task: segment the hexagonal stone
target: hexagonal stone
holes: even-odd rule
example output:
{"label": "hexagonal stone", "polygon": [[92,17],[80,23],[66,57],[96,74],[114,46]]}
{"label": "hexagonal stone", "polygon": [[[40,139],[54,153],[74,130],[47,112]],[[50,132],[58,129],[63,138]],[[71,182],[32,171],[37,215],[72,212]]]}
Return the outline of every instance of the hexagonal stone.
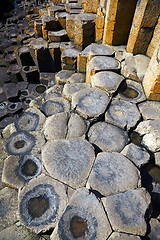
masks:
{"label": "hexagonal stone", "polygon": [[81,73],[75,73],[69,77],[66,82],[69,83],[81,83],[85,82],[85,78],[86,78],[85,74]]}
{"label": "hexagonal stone", "polygon": [[42,130],[43,125],[46,119],[45,115],[38,109],[36,108],[28,108],[28,110],[27,108],[25,112],[28,112],[36,114],[39,116],[39,120],[38,125],[36,129],[37,130]]}
{"label": "hexagonal stone", "polygon": [[77,114],[73,113],[72,112],[70,119],[69,117],[68,126],[67,137],[65,138],[69,139],[74,138],[81,137],[85,135],[88,129],[88,126],[84,119]]}
{"label": "hexagonal stone", "polygon": [[93,239],[97,239],[106,240],[111,233],[111,228],[106,215],[102,206],[101,202],[98,201],[94,194],[90,193],[87,189],[83,188],[76,190],[75,192],[71,199],[69,204],[66,209],[51,236],[51,240],[70,239],[86,239],[84,240]]}
{"label": "hexagonal stone", "polygon": [[84,186],[85,184],[91,169],[95,158],[94,150],[91,144],[85,140],[83,140],[78,138],[74,138],[76,139],[66,140],[61,139],[63,140],[48,141],[42,150],[42,160],[46,169],[50,175],[54,178],[59,180],[59,181],[63,182],[71,187],[75,188]]}
{"label": "hexagonal stone", "polygon": [[122,152],[121,153],[129,159],[139,168],[145,164],[150,160],[150,156],[146,149],[144,148],[139,147],[132,143],[128,145],[122,150]]}
{"label": "hexagonal stone", "polygon": [[55,76],[55,80],[57,84],[65,84],[67,79],[70,77],[71,77],[72,73],[73,74],[75,73],[72,71],[66,70],[62,70],[58,72]]}
{"label": "hexagonal stone", "polygon": [[139,189],[136,189],[127,191],[123,193],[116,194],[102,199],[105,209],[107,213],[113,229],[114,231],[126,233],[143,236],[146,234],[147,226],[147,224],[145,220],[145,214],[151,202],[151,198],[148,192],[143,188]]}
{"label": "hexagonal stone", "polygon": [[72,101],[72,98],[75,93],[81,90],[85,90],[86,88],[86,90],[90,88],[91,86],[89,84],[83,83],[68,83],[70,84],[65,84],[63,89],[62,96],[67,99],[67,100]]}
{"label": "hexagonal stone", "polygon": [[44,125],[44,133],[45,137],[47,140],[51,140],[64,139],[66,137],[67,131],[68,115],[65,113],[58,113],[53,115],[49,117],[48,117]]}
{"label": "hexagonal stone", "polygon": [[16,156],[9,156],[5,159],[3,171],[2,176],[2,182],[13,188],[18,189],[24,186],[24,184],[33,178],[41,174],[42,170],[42,164],[40,159],[39,156],[33,155],[34,154],[29,154],[22,157]]}
{"label": "hexagonal stone", "polygon": [[90,188],[99,192],[101,195],[106,196],[112,195],[117,193],[136,188],[141,186],[140,179],[140,174],[138,170],[131,161],[119,153],[115,153],[103,152],[104,153],[99,153],[96,158],[95,162],[91,171],[91,173],[87,182],[87,188]]}
{"label": "hexagonal stone", "polygon": [[143,101],[146,100],[146,97],[142,87],[142,84],[138,82],[128,79],[127,79],[124,84],[123,84],[119,90],[119,92],[118,97],[131,102],[134,103],[138,103]]}
{"label": "hexagonal stone", "polygon": [[106,122],[98,122],[91,126],[90,130],[89,128],[88,136],[89,142],[101,149],[102,151],[117,152],[121,152],[121,151],[128,142],[128,137],[126,132],[116,126],[113,125]]}
{"label": "hexagonal stone", "polygon": [[160,113],[160,103],[157,101],[147,101],[143,102],[139,104],[138,103],[138,107],[145,121],[146,120],[155,119],[159,119]]}
{"label": "hexagonal stone", "polygon": [[96,87],[106,91],[112,94],[117,91],[118,88],[120,84],[123,80],[124,79],[123,76],[118,74],[114,72],[108,71],[102,71],[97,73],[93,75],[92,75],[91,79],[91,83],[92,87]]}
{"label": "hexagonal stone", "polygon": [[36,113],[26,112],[24,113],[23,114],[20,118],[19,117],[15,123],[15,128],[16,126],[17,131],[33,131],[37,129],[39,122],[39,117]]}
{"label": "hexagonal stone", "polygon": [[24,188],[19,190],[18,201],[18,210],[19,220],[21,221],[28,227],[37,233],[51,229],[49,228],[54,228],[58,220],[62,214],[67,204],[67,196],[65,190],[65,186],[61,183],[43,174],[36,178],[32,179]]}
{"label": "hexagonal stone", "polygon": [[123,100],[115,99],[113,100],[112,100],[111,104],[105,114],[105,121],[115,125],[121,128],[129,130],[131,128],[135,127],[138,121],[140,120],[141,116],[139,111],[136,105],[130,102]]}
{"label": "hexagonal stone", "polygon": [[92,88],[87,90],[82,90],[74,94],[73,98],[72,99],[72,108],[76,110],[81,116],[87,119],[90,118],[96,118],[103,114],[106,109],[108,105],[110,100],[107,94],[102,90],[96,88]]}
{"label": "hexagonal stone", "polygon": [[10,226],[16,222],[17,220],[17,202],[18,194],[17,190],[6,187],[7,188],[3,188],[0,192],[0,232],[4,229]]}
{"label": "hexagonal stone", "polygon": [[61,97],[62,89],[63,91],[63,86],[61,85],[53,85],[55,86],[51,87],[46,91],[45,98],[46,102],[48,100],[53,100],[55,98]]}
{"label": "hexagonal stone", "polygon": [[108,240],[140,240],[140,237],[128,234],[121,233],[115,232],[113,232],[109,238]]}
{"label": "hexagonal stone", "polygon": [[149,238],[152,240],[159,240],[160,236],[160,223],[157,219],[153,219],[153,217],[149,223],[151,228],[151,230],[149,234]]}

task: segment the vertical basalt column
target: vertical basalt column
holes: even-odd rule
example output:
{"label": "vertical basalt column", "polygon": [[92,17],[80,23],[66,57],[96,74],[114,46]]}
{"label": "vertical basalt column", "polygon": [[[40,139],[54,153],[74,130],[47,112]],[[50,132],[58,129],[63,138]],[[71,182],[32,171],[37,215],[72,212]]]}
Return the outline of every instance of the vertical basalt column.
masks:
{"label": "vertical basalt column", "polygon": [[109,0],[107,1],[106,10],[105,24],[104,31],[103,42],[104,44],[115,45],[122,45],[127,43],[127,41],[129,34],[130,29],[132,22],[133,17],[137,1],[137,0],[128,1],[124,0]]}
{"label": "vertical basalt column", "polygon": [[103,37],[104,29],[105,15],[104,15],[102,7],[98,7],[97,12],[95,23],[95,42],[99,43],[103,43],[102,42]]}
{"label": "vertical basalt column", "polygon": [[148,68],[144,78],[143,81],[143,85],[145,93],[148,99],[153,100],[160,100],[160,43],[156,48],[154,52]]}
{"label": "vertical basalt column", "polygon": [[84,12],[93,13],[97,13],[97,9],[100,1],[98,0],[89,0],[91,1],[86,0],[82,0],[82,5]]}
{"label": "vertical basalt column", "polygon": [[145,54],[152,37],[154,29],[156,25],[160,12],[160,1],[158,0],[139,0],[137,3],[136,9],[129,37],[127,45],[127,51],[134,54],[139,54],[137,53]]}

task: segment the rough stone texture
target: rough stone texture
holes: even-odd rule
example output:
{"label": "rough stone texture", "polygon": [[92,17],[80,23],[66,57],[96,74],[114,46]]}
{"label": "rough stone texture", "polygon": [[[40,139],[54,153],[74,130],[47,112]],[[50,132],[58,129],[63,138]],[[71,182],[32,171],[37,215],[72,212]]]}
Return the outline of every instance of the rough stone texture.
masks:
{"label": "rough stone texture", "polygon": [[127,190],[133,189],[141,186],[140,181],[140,173],[131,161],[119,153],[115,153],[103,152],[104,153],[99,153],[96,158],[95,162],[91,171],[91,173],[87,182],[87,188],[90,188],[99,192],[102,196],[107,196],[126,191]]}
{"label": "rough stone texture", "polygon": [[160,238],[160,222],[157,220],[152,218],[150,222],[149,222],[151,229],[150,233],[149,234],[149,238],[152,240],[159,240]]}
{"label": "rough stone texture", "polygon": [[138,107],[145,121],[146,120],[155,119],[159,119],[160,114],[160,110],[159,105],[160,107],[160,103],[155,101],[146,101],[144,102],[143,102],[139,104],[138,103]]}
{"label": "rough stone texture", "polygon": [[46,169],[52,177],[59,180],[72,187],[73,188],[81,187],[85,185],[86,181],[91,169],[95,158],[94,153],[93,147],[85,140],[83,140],[76,138],[77,139],[65,140],[48,141],[42,150],[42,160]]}
{"label": "rough stone texture", "polygon": [[113,125],[106,122],[98,122],[91,126],[90,130],[89,128],[88,136],[89,142],[95,145],[103,151],[116,152],[120,152],[128,142],[128,137],[126,132],[116,126]]}
{"label": "rough stone texture", "polygon": [[160,131],[160,119],[155,119],[157,120],[146,120],[144,121],[139,123],[135,131],[136,131],[142,135],[151,133],[152,132],[156,131]]}
{"label": "rough stone texture", "polygon": [[109,71],[102,71],[97,73],[93,75],[92,75],[91,79],[91,83],[92,87],[96,87],[106,91],[112,94],[117,91],[117,90],[119,86],[123,80],[124,79],[123,76],[113,72]]}
{"label": "rough stone texture", "polygon": [[63,89],[62,96],[67,99],[67,100],[72,101],[72,98],[75,93],[81,90],[88,90],[90,87],[90,85],[85,83],[67,83],[69,84],[65,84]]}
{"label": "rough stone texture", "polygon": [[75,74],[71,75],[72,76],[67,79],[67,83],[84,83],[85,81],[85,74],[81,73],[73,73]]}
{"label": "rough stone texture", "polygon": [[75,49],[71,48],[70,48],[63,50],[63,51],[61,55],[62,69],[67,70],[76,70],[77,66],[77,57],[79,53],[79,51]]}
{"label": "rough stone texture", "polygon": [[[70,239],[80,238],[85,240],[89,239],[104,240],[111,234],[111,228],[106,215],[102,206],[101,202],[98,201],[94,194],[90,193],[89,192],[86,188],[81,188],[76,191],[72,197],[68,206],[67,207],[58,224],[51,236],[51,240]],[[71,230],[70,224],[73,220],[74,216],[78,216],[80,220]],[[85,220],[87,230],[85,227],[82,228],[81,224],[84,223]],[[79,230],[80,231],[76,231],[76,225],[79,225],[77,226]]]}
{"label": "rough stone texture", "polygon": [[72,74],[73,76],[74,72],[72,71],[66,70],[62,70],[58,72],[55,76],[55,80],[57,84],[63,84],[68,83],[66,82],[69,77],[71,77]]}
{"label": "rough stone texture", "polygon": [[44,134],[46,139],[48,140],[52,139],[51,140],[63,139],[65,138],[67,133],[67,129],[68,117],[66,113],[58,113],[53,115],[49,117],[48,117],[44,125]]}
{"label": "rough stone texture", "polygon": [[69,15],[66,17],[66,28],[67,34],[70,40],[74,40],[74,36],[75,22],[75,15],[73,14]]}
{"label": "rough stone texture", "polygon": [[137,189],[131,190],[104,198],[101,199],[103,203],[109,219],[111,223],[113,230],[119,232],[127,233],[131,234],[144,236],[146,234],[147,226],[146,222],[145,221],[145,215],[146,211],[149,206],[151,199],[149,194],[145,189],[141,188],[142,189]]}
{"label": "rough stone texture", "polygon": [[67,137],[65,138],[69,139],[74,138],[81,137],[85,135],[88,129],[88,126],[84,119],[77,114],[73,113],[72,112],[70,119],[69,117],[68,126]]}
{"label": "rough stone texture", "polygon": [[106,109],[108,105],[110,100],[107,94],[102,90],[96,88],[92,88],[87,90],[82,90],[74,94],[74,95],[72,98],[72,109],[76,109],[77,112],[83,117],[87,119],[90,118],[96,118],[102,114],[103,114]]}
{"label": "rough stone texture", "polygon": [[108,71],[106,70],[111,71],[111,70],[114,71],[118,71],[120,69],[120,65],[119,61],[113,58],[104,56],[98,56],[94,57],[88,62],[86,70],[86,82],[89,83],[91,82],[91,76],[92,76],[96,73],[100,71]]}
{"label": "rough stone texture", "polygon": [[17,209],[17,202],[18,194],[17,190],[6,187],[0,191],[0,207],[1,211],[0,218],[0,231],[1,231],[6,228],[10,226],[16,222],[17,220],[17,215],[16,217]]}
{"label": "rough stone texture", "polygon": [[155,158],[155,164],[160,167],[160,152],[158,152],[154,154]]}
{"label": "rough stone texture", "polygon": [[48,37],[50,42],[64,42],[68,40],[68,38],[67,33],[65,29],[61,29],[63,30],[55,31],[48,31]]}
{"label": "rough stone texture", "polygon": [[103,11],[103,8],[100,6],[98,6],[96,17],[95,24],[95,42],[100,43],[102,43],[103,35],[104,31],[105,15]]}
{"label": "rough stone texture", "polygon": [[140,240],[140,237],[128,234],[121,233],[115,232],[113,232],[111,236],[110,236],[108,240]]}
{"label": "rough stone texture", "polygon": [[55,86],[51,87],[46,91],[45,98],[46,102],[48,100],[53,100],[55,98],[61,97],[62,89],[63,91],[63,86],[61,85],[53,85]]}
{"label": "rough stone texture", "polygon": [[38,125],[36,129],[37,130],[42,130],[43,125],[46,119],[45,115],[38,109],[36,108],[29,108],[24,112],[29,112],[37,114],[39,116],[39,120]]}
{"label": "rough stone texture", "polygon": [[[4,161],[6,157],[7,158],[8,155],[5,148],[5,140],[0,138],[0,143],[1,141],[0,148],[0,179],[2,176],[3,169],[4,165]],[[0,181],[0,190],[4,188],[5,187],[3,183]]]}
{"label": "rough stone texture", "polygon": [[[65,190],[65,186],[61,183],[43,174],[38,177],[30,181],[24,188],[19,190],[18,199],[18,216],[19,220],[23,222],[28,227],[36,233],[49,230],[50,228],[54,227],[62,214],[67,204],[67,196]],[[32,198],[33,204],[31,201]],[[48,204],[45,202],[48,201]]]}
{"label": "rough stone texture", "polygon": [[143,101],[146,100],[146,97],[143,90],[141,83],[128,79],[127,79],[125,83],[126,86],[121,88],[119,92],[118,97],[131,102],[134,103],[138,103]]}
{"label": "rough stone texture", "polygon": [[132,143],[128,145],[122,150],[122,152],[121,153],[129,159],[139,168],[145,164],[150,160],[150,156],[148,152],[147,152],[145,148],[143,148],[139,147]]}
{"label": "rough stone texture", "polygon": [[66,27],[66,17],[70,14],[66,12],[57,12],[55,15],[55,16],[58,20],[61,26],[65,29]]}
{"label": "rough stone texture", "polygon": [[115,100],[112,100],[111,104],[105,114],[105,121],[117,126],[121,128],[129,130],[131,128],[135,127],[138,121],[140,120],[141,116],[137,107],[135,104],[128,102],[124,100],[117,99],[113,99]]}
{"label": "rough stone texture", "polygon": [[32,232],[19,222],[18,222],[13,225],[5,229],[0,232],[0,239],[3,240],[9,240],[13,239],[20,240],[38,240],[39,238],[40,237],[36,234]]}
{"label": "rough stone texture", "polygon": [[44,135],[42,131],[33,131],[28,133],[32,134],[33,137],[34,135],[35,141],[35,145],[30,152],[31,154],[35,154],[36,155],[40,153],[43,146],[44,146],[45,142],[45,140]]}
{"label": "rough stone texture", "polygon": [[160,132],[154,132],[147,134],[144,136],[142,141],[143,145],[147,147],[150,151],[155,152],[160,150]]}

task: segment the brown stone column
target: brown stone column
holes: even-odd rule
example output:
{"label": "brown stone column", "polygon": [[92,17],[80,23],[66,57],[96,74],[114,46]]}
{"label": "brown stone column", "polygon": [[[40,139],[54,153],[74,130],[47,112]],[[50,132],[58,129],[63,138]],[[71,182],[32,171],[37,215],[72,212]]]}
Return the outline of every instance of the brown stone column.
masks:
{"label": "brown stone column", "polygon": [[104,44],[115,45],[122,45],[127,43],[127,41],[129,34],[130,29],[132,22],[133,17],[137,1],[138,0],[127,1],[129,0],[108,0],[107,3],[106,10],[106,14],[104,31],[103,42]]}
{"label": "brown stone column", "polygon": [[154,52],[148,68],[142,83],[144,88],[145,93],[147,98],[151,100],[160,100],[160,43],[156,48]]}
{"label": "brown stone column", "polygon": [[152,35],[160,13],[160,1],[158,0],[139,0],[137,4],[135,13],[130,33],[127,46],[127,51],[134,54],[139,54],[137,53],[145,54],[147,50],[148,46],[149,43],[152,37]]}

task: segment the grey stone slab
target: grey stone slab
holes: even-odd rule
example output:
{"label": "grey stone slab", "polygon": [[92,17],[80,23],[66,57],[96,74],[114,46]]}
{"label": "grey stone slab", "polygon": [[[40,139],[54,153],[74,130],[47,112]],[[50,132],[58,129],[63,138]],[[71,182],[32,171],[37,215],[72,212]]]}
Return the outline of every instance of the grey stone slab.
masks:
{"label": "grey stone slab", "polygon": [[106,122],[98,122],[91,126],[90,130],[89,128],[88,136],[89,142],[95,145],[103,151],[116,152],[121,152],[124,147],[128,142],[128,137],[126,132],[116,126],[113,125]]}
{"label": "grey stone slab", "polygon": [[140,180],[140,174],[138,170],[131,161],[122,155],[123,154],[118,153],[102,152],[104,153],[99,153],[96,158],[95,162],[91,171],[91,173],[87,182],[87,188],[90,188],[99,192],[101,195],[106,196],[112,195],[117,193],[136,188],[141,186]]}
{"label": "grey stone slab", "polygon": [[155,131],[160,131],[160,119],[155,119],[157,120],[146,120],[139,123],[135,131],[137,131],[140,135],[144,135]]}
{"label": "grey stone slab", "polygon": [[130,102],[123,100],[119,99],[116,99],[112,100],[111,104],[105,114],[105,121],[115,125],[121,128],[129,130],[131,128],[135,127],[138,121],[140,120],[141,116],[139,111],[136,105]]}
{"label": "grey stone slab", "polygon": [[150,156],[146,149],[144,148],[139,147],[132,143],[128,145],[122,150],[122,152],[121,153],[128,158],[139,168],[145,164],[149,162],[150,158]]}
{"label": "grey stone slab", "polygon": [[148,134],[144,135],[142,142],[143,145],[147,147],[150,151],[155,152],[160,151],[160,132],[156,131],[154,132],[152,132]]}
{"label": "grey stone slab", "polygon": [[67,79],[67,83],[84,83],[85,82],[85,78],[86,78],[85,74],[81,73],[73,73],[75,74],[71,75],[72,76]]}
{"label": "grey stone slab", "polygon": [[73,98],[72,99],[72,108],[76,110],[80,115],[87,119],[90,118],[96,118],[103,114],[106,109],[108,105],[110,100],[108,94],[104,91],[96,88],[92,88],[87,90],[82,90],[74,94]]}
{"label": "grey stone slab", "polygon": [[82,51],[82,54],[88,55],[89,51],[91,51],[92,55],[93,57],[93,55],[98,56],[112,56],[114,53],[114,51],[112,47],[108,45],[104,44],[99,44],[93,43],[89,45]]}
{"label": "grey stone slab", "polygon": [[146,97],[142,87],[141,83],[128,79],[127,79],[123,85],[119,90],[119,92],[118,97],[131,102],[134,103],[139,103],[147,99],[146,98]]}
{"label": "grey stone slab", "polygon": [[124,79],[123,76],[113,72],[109,71],[102,71],[95,74],[91,77],[91,83],[92,87],[96,87],[106,91],[112,94],[117,91],[118,88],[120,84],[123,80]]}
{"label": "grey stone slab", "polygon": [[29,183],[25,185],[25,187],[19,190],[18,199],[18,216],[19,220],[25,224],[25,225],[36,233],[43,232],[55,227],[56,224],[63,212],[67,204],[67,196],[65,190],[65,186],[61,183],[43,174],[42,174],[36,178],[32,179]]}
{"label": "grey stone slab", "polygon": [[75,93],[81,90],[87,90],[91,87],[90,84],[82,83],[67,83],[69,84],[65,84],[63,89],[62,96],[67,99],[67,100],[72,101],[72,98]]}
{"label": "grey stone slab", "polygon": [[154,154],[155,158],[155,164],[160,167],[160,152],[157,152]]}
{"label": "grey stone slab", "polygon": [[18,194],[17,190],[6,187],[0,191],[0,226],[0,232],[4,229],[10,226],[16,222],[17,220],[17,211],[18,207],[17,206]]}
{"label": "grey stone slab", "polygon": [[138,107],[144,119],[144,120],[159,119],[160,117],[160,102],[156,101],[146,101],[144,102],[143,102],[139,104],[138,103]]}
{"label": "grey stone slab", "polygon": [[36,130],[42,130],[43,125],[46,119],[45,115],[38,109],[36,108],[28,108],[28,110],[27,108],[25,112],[30,112],[38,115],[39,117],[38,126],[37,124]]}
{"label": "grey stone slab", "polygon": [[31,150],[30,152],[31,154],[35,154],[36,155],[41,153],[41,150],[45,143],[45,138],[43,132],[44,131],[31,131],[33,132],[28,132],[34,137],[35,141],[35,144]]}
{"label": "grey stone slab", "polygon": [[90,193],[87,189],[83,188],[76,190],[72,197],[66,209],[51,236],[51,240],[70,239],[82,239],[86,240],[91,239],[102,240],[106,240],[111,233],[112,231],[106,215],[102,206],[101,202],[98,201],[94,194]]}
{"label": "grey stone slab", "polygon": [[119,61],[118,61],[115,59],[111,57],[103,56],[97,56],[93,57],[88,63],[88,66],[86,67],[90,67],[89,68],[94,70],[95,72],[99,71],[110,70],[116,70],[120,69],[120,65]]}
{"label": "grey stone slab", "polygon": [[54,178],[59,180],[59,181],[63,182],[73,188],[81,187],[85,185],[87,179],[95,159],[94,150],[91,144],[85,140],[83,140],[79,138],[75,138],[75,139],[66,140],[62,139],[62,140],[49,141],[47,142],[42,150],[42,160],[46,169],[50,175]]}
{"label": "grey stone slab", "polygon": [[149,223],[151,228],[151,230],[149,234],[149,238],[152,240],[159,240],[160,238],[160,222],[156,219],[154,219],[152,218]]}
{"label": "grey stone slab", "polygon": [[49,41],[54,42],[64,42],[68,40],[68,38],[67,33],[65,29],[61,29],[63,30],[55,31],[48,31],[48,35]]}
{"label": "grey stone slab", "polygon": [[53,100],[54,98],[61,97],[62,89],[63,91],[63,86],[61,85],[56,85],[58,84],[54,85],[55,86],[51,87],[46,91],[45,98],[46,102],[48,100]]}
{"label": "grey stone slab", "polygon": [[71,77],[72,73],[73,74],[75,73],[72,71],[66,70],[62,70],[58,72],[55,76],[55,80],[57,84],[65,84],[67,79],[70,77]]}
{"label": "grey stone slab", "polygon": [[68,123],[68,127],[67,136],[66,138],[69,139],[74,138],[81,137],[85,135],[88,129],[88,125],[84,119],[80,116],[78,114],[72,113],[69,119]]}
{"label": "grey stone slab", "polygon": [[139,189],[137,189],[131,190],[104,198],[102,198],[102,202],[103,202],[105,209],[108,215],[109,220],[114,231],[126,233],[143,236],[146,234],[147,226],[147,224],[145,220],[145,215],[146,211],[148,208],[151,201],[151,198],[148,192],[143,188]]}
{"label": "grey stone slab", "polygon": [[48,117],[44,125],[44,133],[45,137],[47,140],[51,140],[64,139],[66,137],[67,131],[68,115],[65,113],[58,113],[53,115],[49,117]]}
{"label": "grey stone slab", "polygon": [[138,236],[136,236],[128,234],[121,233],[115,232],[114,231],[108,239],[109,240],[140,240],[140,237]]}

